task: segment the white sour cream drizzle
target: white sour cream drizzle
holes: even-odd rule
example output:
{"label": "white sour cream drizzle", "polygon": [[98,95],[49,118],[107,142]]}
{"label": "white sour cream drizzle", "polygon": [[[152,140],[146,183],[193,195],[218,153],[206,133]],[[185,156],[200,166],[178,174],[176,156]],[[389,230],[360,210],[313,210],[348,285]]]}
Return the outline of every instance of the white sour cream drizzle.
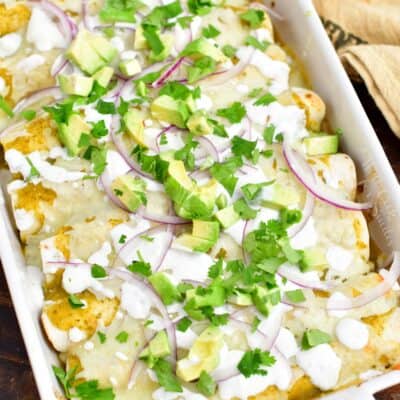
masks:
{"label": "white sour cream drizzle", "polygon": [[341,359],[336,354],[329,344],[322,344],[305,351],[301,351],[295,356],[298,364],[310,378],[314,385],[323,390],[329,390],[334,388],[338,381],[342,363]]}
{"label": "white sour cream drizzle", "polygon": [[33,152],[26,156],[14,149],[10,149],[5,154],[6,160],[12,173],[21,173],[25,179],[30,177],[32,169],[32,165],[29,163],[28,158],[39,173],[42,178],[50,182],[59,183],[80,180],[85,176],[85,173],[74,171],[69,171],[64,168],[53,165],[41,158],[40,152]]}

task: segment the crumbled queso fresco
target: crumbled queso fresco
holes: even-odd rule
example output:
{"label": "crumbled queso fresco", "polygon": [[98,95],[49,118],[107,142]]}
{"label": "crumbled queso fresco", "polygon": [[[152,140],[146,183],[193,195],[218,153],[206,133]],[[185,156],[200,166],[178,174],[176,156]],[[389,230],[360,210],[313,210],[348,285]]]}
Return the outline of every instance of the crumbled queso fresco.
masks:
{"label": "crumbled queso fresco", "polygon": [[310,399],[368,379],[400,364],[398,290],[399,262],[397,253],[389,271],[377,273],[370,255],[368,227],[363,212],[372,206],[356,196],[357,180],[354,162],[340,151],[340,131],[325,131],[326,104],[301,78],[299,62],[277,38],[269,10],[261,1],[216,0],[152,1],[93,0],[60,2],[42,0],[33,2],[13,1],[0,5],[0,86],[0,139],[12,178],[8,191],[31,276],[38,276],[34,302],[40,310],[42,329],[61,362],[52,368],[67,398],[94,400],[152,399],[157,400]]}

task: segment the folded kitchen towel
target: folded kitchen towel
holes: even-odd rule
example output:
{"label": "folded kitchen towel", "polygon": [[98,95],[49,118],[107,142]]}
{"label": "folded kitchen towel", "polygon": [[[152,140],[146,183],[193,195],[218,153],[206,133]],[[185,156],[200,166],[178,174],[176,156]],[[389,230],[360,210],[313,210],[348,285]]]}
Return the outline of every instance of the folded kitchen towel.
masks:
{"label": "folded kitchen towel", "polygon": [[400,137],[400,0],[313,0],[319,14],[329,35],[339,54],[348,72],[353,79],[360,79],[364,80],[369,91],[378,106],[384,115],[393,131]]}

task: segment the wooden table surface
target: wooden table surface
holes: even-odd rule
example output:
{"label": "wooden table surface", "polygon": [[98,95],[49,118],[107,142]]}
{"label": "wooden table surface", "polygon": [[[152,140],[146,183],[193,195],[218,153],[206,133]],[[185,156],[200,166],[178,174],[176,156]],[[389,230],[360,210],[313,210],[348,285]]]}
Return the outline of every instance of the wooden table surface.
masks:
{"label": "wooden table surface", "polygon": [[[2,269],[0,269],[0,400],[35,400],[39,399],[36,387],[30,366],[12,305]],[[390,129],[365,88],[361,83],[355,85],[357,91],[381,141],[396,174],[400,180],[400,139],[397,139]],[[400,385],[375,395],[377,400],[400,400]]]}

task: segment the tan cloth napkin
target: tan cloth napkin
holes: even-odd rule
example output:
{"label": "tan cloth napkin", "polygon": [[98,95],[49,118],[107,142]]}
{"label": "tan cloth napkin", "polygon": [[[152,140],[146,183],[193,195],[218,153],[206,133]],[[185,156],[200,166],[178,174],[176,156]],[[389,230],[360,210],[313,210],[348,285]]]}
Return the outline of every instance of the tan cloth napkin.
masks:
{"label": "tan cloth napkin", "polygon": [[365,82],[371,95],[384,115],[393,131],[400,137],[400,0],[313,0],[328,33],[351,77],[356,79],[361,77]]}

